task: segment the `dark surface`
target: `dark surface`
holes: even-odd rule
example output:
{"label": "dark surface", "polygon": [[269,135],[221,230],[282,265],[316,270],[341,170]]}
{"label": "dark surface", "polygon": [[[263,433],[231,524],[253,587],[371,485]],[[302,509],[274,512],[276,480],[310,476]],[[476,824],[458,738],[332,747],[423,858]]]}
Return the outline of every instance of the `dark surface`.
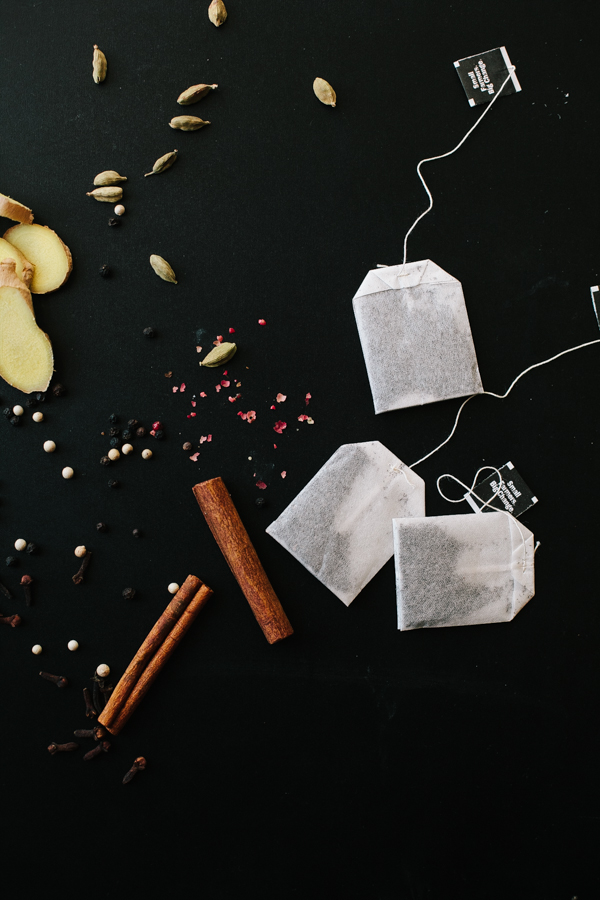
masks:
{"label": "dark surface", "polygon": [[[445,503],[434,490],[437,476],[448,471],[469,482],[480,465],[512,461],[541,502],[522,518],[539,541],[535,597],[512,624],[397,633],[393,563],[388,563],[348,610],[263,531],[342,442],[378,439],[409,464],[440,442],[452,428],[458,400],[375,417],[350,302],[368,268],[401,262],[403,234],[427,202],[414,168],[420,158],[449,151],[475,121],[452,65],[456,59],[505,43],[524,90],[499,102],[457,155],[425,167],[436,205],[409,241],[409,259],[431,258],[462,281],[484,386],[500,394],[529,365],[599,336],[588,292],[598,281],[597,91],[592,3],[434,2],[228,3],[230,19],[218,30],[206,18],[207,2],[5,2],[2,8],[1,190],[33,208],[37,222],[53,227],[73,252],[74,270],[64,289],[34,300],[38,321],[52,338],[57,375],[69,393],[44,403],[44,423],[0,421],[0,557],[18,555],[19,565],[0,574],[17,598],[0,609],[23,615],[22,628],[0,630],[2,855],[28,895],[89,891],[100,897],[306,897],[417,900],[597,897],[598,796],[597,407],[597,345],[526,375],[506,401],[478,397],[467,406],[452,443],[420,466],[430,515],[469,511]],[[116,680],[169,600],[166,585],[192,572],[216,593],[109,753],[84,764],[81,751],[50,756],[45,747],[87,725],[81,692],[98,663],[109,662]],[[296,633],[269,647],[218,551],[191,493],[193,483],[222,475]],[[164,424],[165,440],[135,439],[136,454],[104,469],[110,414]],[[214,392],[221,370],[198,370],[196,330],[205,328],[204,348],[231,326],[240,350],[228,368],[232,388]],[[126,176],[122,227],[108,228],[113,206],[85,197],[97,172],[113,167]],[[174,102],[182,89],[202,81],[220,84],[217,92],[185,111]],[[170,131],[167,122],[181,111],[211,119],[211,126],[191,135]],[[319,105],[310,87],[316,74],[328,79],[339,94],[336,110]],[[151,252],[165,256],[179,277],[177,286],[159,281],[147,262]],[[76,544],[94,551],[83,586],[73,586]],[[108,57],[108,78],[99,86],[90,77],[94,42]],[[155,159],[176,147],[181,156],[169,172],[144,179]],[[148,768],[125,788],[120,781],[138,754],[147,757]],[[39,668],[69,677],[70,687],[60,691],[38,677]],[[194,464],[181,445],[212,433]],[[26,610],[18,580],[32,574],[34,606]],[[14,405],[23,395],[1,383],[0,406]],[[12,550],[18,536],[39,545],[32,557]],[[258,411],[252,425],[236,417],[237,409]],[[58,443],[55,455],[41,451],[46,437]],[[271,430],[277,418],[289,423],[282,436]],[[71,482],[59,476],[65,464],[77,471]],[[190,398],[206,390],[189,420]],[[141,447],[152,446],[154,459],[142,461]],[[315,425],[295,421],[306,410]],[[288,399],[269,409],[279,391]]]}

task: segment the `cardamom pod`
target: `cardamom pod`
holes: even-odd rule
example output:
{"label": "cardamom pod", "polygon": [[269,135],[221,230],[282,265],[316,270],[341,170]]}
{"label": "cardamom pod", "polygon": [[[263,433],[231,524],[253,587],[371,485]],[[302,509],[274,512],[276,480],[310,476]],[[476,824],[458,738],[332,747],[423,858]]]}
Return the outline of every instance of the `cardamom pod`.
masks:
{"label": "cardamom pod", "polygon": [[336,105],[336,93],[330,84],[325,80],[319,77],[316,77],[313,83],[313,89],[316,96],[323,104],[335,107]]}
{"label": "cardamom pod", "polygon": [[105,80],[107,72],[107,61],[105,55],[98,47],[98,45],[94,45],[93,62],[93,79],[95,83],[99,83]]}
{"label": "cardamom pod", "polygon": [[119,175],[120,174],[113,170],[106,170],[96,176],[93,183],[97,186],[102,186],[113,185],[127,180],[127,178]]}
{"label": "cardamom pod", "polygon": [[190,105],[197,102],[205,96],[211,91],[217,89],[218,85],[198,84],[188,88],[188,89],[181,93],[176,102],[181,105]]}
{"label": "cardamom pod", "polygon": [[86,196],[93,196],[97,201],[114,203],[122,198],[123,194],[123,190],[121,187],[113,186],[103,186],[97,188],[91,192],[87,192]]}
{"label": "cardamom pod", "polygon": [[227,18],[227,11],[223,0],[212,0],[208,9],[208,16],[212,24],[218,27],[224,23]]}
{"label": "cardamom pod", "polygon": [[178,151],[174,150],[157,159],[153,166],[152,172],[145,173],[145,177],[155,174],[158,174],[164,171],[173,165],[177,158]]}
{"label": "cardamom pod", "polygon": [[162,279],[168,282],[177,284],[177,280],[174,271],[165,259],[157,255],[154,254],[150,256],[150,264],[157,275]]}
{"label": "cardamom pod", "polygon": [[197,117],[183,115],[185,116],[177,116],[171,119],[169,124],[172,128],[184,131],[195,131],[211,123],[210,122]]}
{"label": "cardamom pod", "polygon": [[207,355],[199,364],[202,366],[211,367],[216,367],[224,364],[230,360],[235,354],[237,350],[237,344],[229,342],[224,342],[215,347]]}

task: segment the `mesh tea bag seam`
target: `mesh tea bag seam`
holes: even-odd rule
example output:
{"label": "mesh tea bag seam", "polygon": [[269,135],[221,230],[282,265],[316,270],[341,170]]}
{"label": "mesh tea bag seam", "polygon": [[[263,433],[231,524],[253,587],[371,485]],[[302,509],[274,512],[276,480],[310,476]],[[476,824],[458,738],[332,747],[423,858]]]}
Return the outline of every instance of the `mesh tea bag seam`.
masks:
{"label": "mesh tea bag seam", "polygon": [[378,441],[373,441],[341,446],[273,523],[265,530],[271,535],[346,605],[350,604],[358,594],[393,554],[392,518],[404,515],[424,515],[424,481]]}

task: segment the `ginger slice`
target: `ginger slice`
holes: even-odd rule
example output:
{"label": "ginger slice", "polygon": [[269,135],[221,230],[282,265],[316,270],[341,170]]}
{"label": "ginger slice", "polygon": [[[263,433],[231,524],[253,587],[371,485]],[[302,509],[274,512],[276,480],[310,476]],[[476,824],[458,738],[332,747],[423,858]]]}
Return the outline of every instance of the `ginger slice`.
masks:
{"label": "ginger slice", "polygon": [[53,373],[53,353],[49,338],[36,324],[30,292],[16,274],[16,262],[12,259],[5,259],[0,264],[0,376],[12,386],[26,393],[37,391],[45,392],[48,387]]}
{"label": "ginger slice", "polygon": [[61,240],[56,233],[46,226],[35,224],[19,224],[9,228],[3,236],[5,240],[17,248],[34,267],[34,272],[30,287],[31,292],[37,294],[44,294],[58,289],[67,279],[72,269],[72,257],[69,249]]}
{"label": "ginger slice", "polygon": [[1,193],[0,194],[0,215],[18,222],[30,224],[34,221],[34,216],[31,210],[17,201]]}
{"label": "ginger slice", "polygon": [[15,260],[16,266],[16,274],[24,283],[29,288],[33,275],[34,269],[32,265],[23,255],[19,250],[7,241],[0,237],[0,261],[7,258]]}

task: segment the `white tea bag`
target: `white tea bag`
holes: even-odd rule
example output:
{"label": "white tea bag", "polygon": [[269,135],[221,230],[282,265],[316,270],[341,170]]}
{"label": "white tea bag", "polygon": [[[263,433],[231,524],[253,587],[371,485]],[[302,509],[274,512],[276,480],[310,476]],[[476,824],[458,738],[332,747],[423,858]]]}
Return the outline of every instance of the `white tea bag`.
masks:
{"label": "white tea bag", "polygon": [[501,512],[488,512],[484,514],[467,514],[407,519],[395,519],[393,524],[397,590],[398,628],[402,631],[428,627],[442,627],[510,621],[534,595],[534,540],[532,532],[509,515]]}
{"label": "white tea bag", "polygon": [[283,512],[266,530],[346,605],[351,602],[393,554],[392,519],[398,516],[425,516],[425,486],[423,480],[377,440],[341,446]]}
{"label": "white tea bag", "polygon": [[376,413],[439,401],[483,392],[473,341],[460,282],[430,260],[370,270],[354,298],[353,305]]}

